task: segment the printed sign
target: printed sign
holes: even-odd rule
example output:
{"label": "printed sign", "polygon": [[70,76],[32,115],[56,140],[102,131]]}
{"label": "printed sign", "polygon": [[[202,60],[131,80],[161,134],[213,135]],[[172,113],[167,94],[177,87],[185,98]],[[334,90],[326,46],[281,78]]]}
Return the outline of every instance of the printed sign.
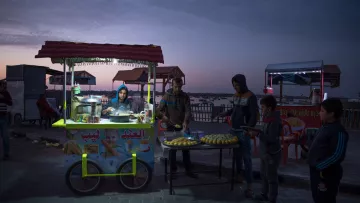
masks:
{"label": "printed sign", "polygon": [[122,163],[131,158],[132,153],[136,153],[137,158],[149,164],[152,169],[154,166],[154,149],[153,136],[154,134],[153,129],[142,130],[144,129],[127,129],[109,130],[101,129],[99,130],[73,130],[67,131],[67,137],[69,140],[64,147],[64,152],[66,155],[66,164],[70,165],[70,164],[81,160],[81,156],[83,153],[87,153],[89,158],[90,159],[99,165],[99,167],[107,173],[115,173]]}
{"label": "printed sign", "polygon": [[[286,119],[295,131],[300,130],[305,127],[306,128],[320,128],[321,126],[321,122],[319,114],[320,109],[316,106],[280,106],[276,109],[280,111],[280,114],[282,119]],[[298,119],[293,119],[293,118],[297,118]]]}
{"label": "printed sign", "polygon": [[96,142],[100,137],[100,132],[101,131],[97,130],[93,132],[84,132],[81,134],[81,138],[86,142],[91,142],[89,141]]}

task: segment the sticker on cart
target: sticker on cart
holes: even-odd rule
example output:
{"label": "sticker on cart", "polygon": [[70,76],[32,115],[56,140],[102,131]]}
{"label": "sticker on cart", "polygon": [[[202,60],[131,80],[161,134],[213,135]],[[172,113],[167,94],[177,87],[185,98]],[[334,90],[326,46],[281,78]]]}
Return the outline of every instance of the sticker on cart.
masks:
{"label": "sticker on cart", "polygon": [[123,130],[122,134],[120,134],[122,139],[141,139],[143,138],[145,133],[144,134],[144,130],[132,130],[128,129],[130,130]]}
{"label": "sticker on cart", "polygon": [[120,145],[118,143],[119,138],[118,135],[117,130],[106,130],[105,139],[102,139],[101,142],[103,146],[102,150],[105,150],[101,152],[100,153],[105,157],[121,156],[119,154],[126,153],[124,148]]}
{"label": "sticker on cart", "polygon": [[133,141],[131,140],[127,140],[125,143],[125,147],[127,152],[130,153],[134,152],[133,151]]}
{"label": "sticker on cart", "polygon": [[150,138],[145,136],[145,131],[143,130],[138,130],[127,129],[123,130],[119,130],[119,134],[121,139],[119,144],[122,145],[124,145],[127,153],[146,152],[150,151],[149,139]]}
{"label": "sticker on cart", "polygon": [[141,141],[140,139],[140,144],[139,151],[144,152],[149,152],[150,150],[149,140],[147,139],[142,139]]}
{"label": "sticker on cart", "polygon": [[86,131],[81,134],[82,139],[86,142],[96,142],[100,137],[100,131],[98,130],[94,131]]}

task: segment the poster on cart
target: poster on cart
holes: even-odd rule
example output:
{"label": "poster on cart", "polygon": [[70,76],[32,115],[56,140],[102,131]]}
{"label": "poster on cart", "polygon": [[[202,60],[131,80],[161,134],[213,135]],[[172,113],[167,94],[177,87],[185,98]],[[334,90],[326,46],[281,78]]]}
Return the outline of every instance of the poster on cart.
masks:
{"label": "poster on cart", "polygon": [[153,129],[108,129],[86,130],[68,130],[67,133],[68,142],[64,145],[64,152],[66,155],[65,160],[65,164],[68,168],[73,164],[81,160],[81,155],[85,153],[88,154],[88,159],[94,162],[102,169],[104,173],[115,173],[121,165],[121,164],[130,159],[133,153],[136,153],[137,158],[148,164],[150,168],[154,168],[154,151],[153,136],[154,134]]}

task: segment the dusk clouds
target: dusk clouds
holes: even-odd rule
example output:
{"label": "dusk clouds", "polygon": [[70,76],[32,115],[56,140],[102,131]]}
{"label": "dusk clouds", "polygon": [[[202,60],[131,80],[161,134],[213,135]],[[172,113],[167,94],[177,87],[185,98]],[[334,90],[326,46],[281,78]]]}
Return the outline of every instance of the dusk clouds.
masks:
{"label": "dusk clouds", "polygon": [[[0,51],[28,48],[30,53],[22,51],[24,63],[38,63],[33,57],[45,40],[59,40],[104,43],[145,44],[157,44],[162,46],[166,65],[179,65],[187,76],[188,91],[207,91],[207,81],[213,81],[215,92],[232,92],[228,79],[235,73],[245,73],[250,78],[249,83],[255,88],[254,92],[261,92],[263,73],[267,64],[274,63],[314,60],[323,60],[328,64],[338,64],[343,72],[342,77],[348,77],[341,85],[344,89],[351,86],[350,81],[357,81],[354,73],[360,64],[358,57],[360,50],[360,1],[354,0],[278,0],[274,1],[246,0],[94,0],[80,1],[74,0],[0,0]],[[0,57],[0,75],[4,74],[3,67],[10,63],[23,63],[10,54]],[[106,82],[110,76],[101,75],[101,70],[91,68],[91,73],[96,76],[100,88],[108,88]],[[205,80],[200,82],[195,77],[201,73]],[[115,74],[117,69],[109,68],[110,72]],[[350,92],[349,95],[354,95],[356,91]],[[293,92],[290,86],[288,92]]]}

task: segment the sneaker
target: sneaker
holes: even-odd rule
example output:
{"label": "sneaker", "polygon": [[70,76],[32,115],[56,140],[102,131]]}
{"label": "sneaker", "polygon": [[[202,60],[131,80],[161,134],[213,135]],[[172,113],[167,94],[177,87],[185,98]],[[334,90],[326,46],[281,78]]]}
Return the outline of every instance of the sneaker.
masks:
{"label": "sneaker", "polygon": [[3,158],[4,162],[5,161],[10,159],[10,156],[7,154],[5,154]]}
{"label": "sneaker", "polygon": [[[172,174],[172,180],[178,179],[177,178],[177,174]],[[170,175],[168,173],[167,177],[168,181],[170,179]]]}
{"label": "sneaker", "polygon": [[198,177],[198,175],[192,172],[188,171],[187,173],[186,171],[186,175],[191,178],[197,179]]}
{"label": "sneaker", "polygon": [[243,176],[240,174],[239,173],[236,177],[236,182],[240,183],[241,185],[244,181]]}
{"label": "sneaker", "polygon": [[252,190],[250,189],[246,189],[244,192],[246,198],[253,198],[254,196],[254,194]]}
{"label": "sneaker", "polygon": [[262,194],[254,195],[253,199],[257,201],[264,202],[268,202],[268,198],[267,195],[260,193]]}

